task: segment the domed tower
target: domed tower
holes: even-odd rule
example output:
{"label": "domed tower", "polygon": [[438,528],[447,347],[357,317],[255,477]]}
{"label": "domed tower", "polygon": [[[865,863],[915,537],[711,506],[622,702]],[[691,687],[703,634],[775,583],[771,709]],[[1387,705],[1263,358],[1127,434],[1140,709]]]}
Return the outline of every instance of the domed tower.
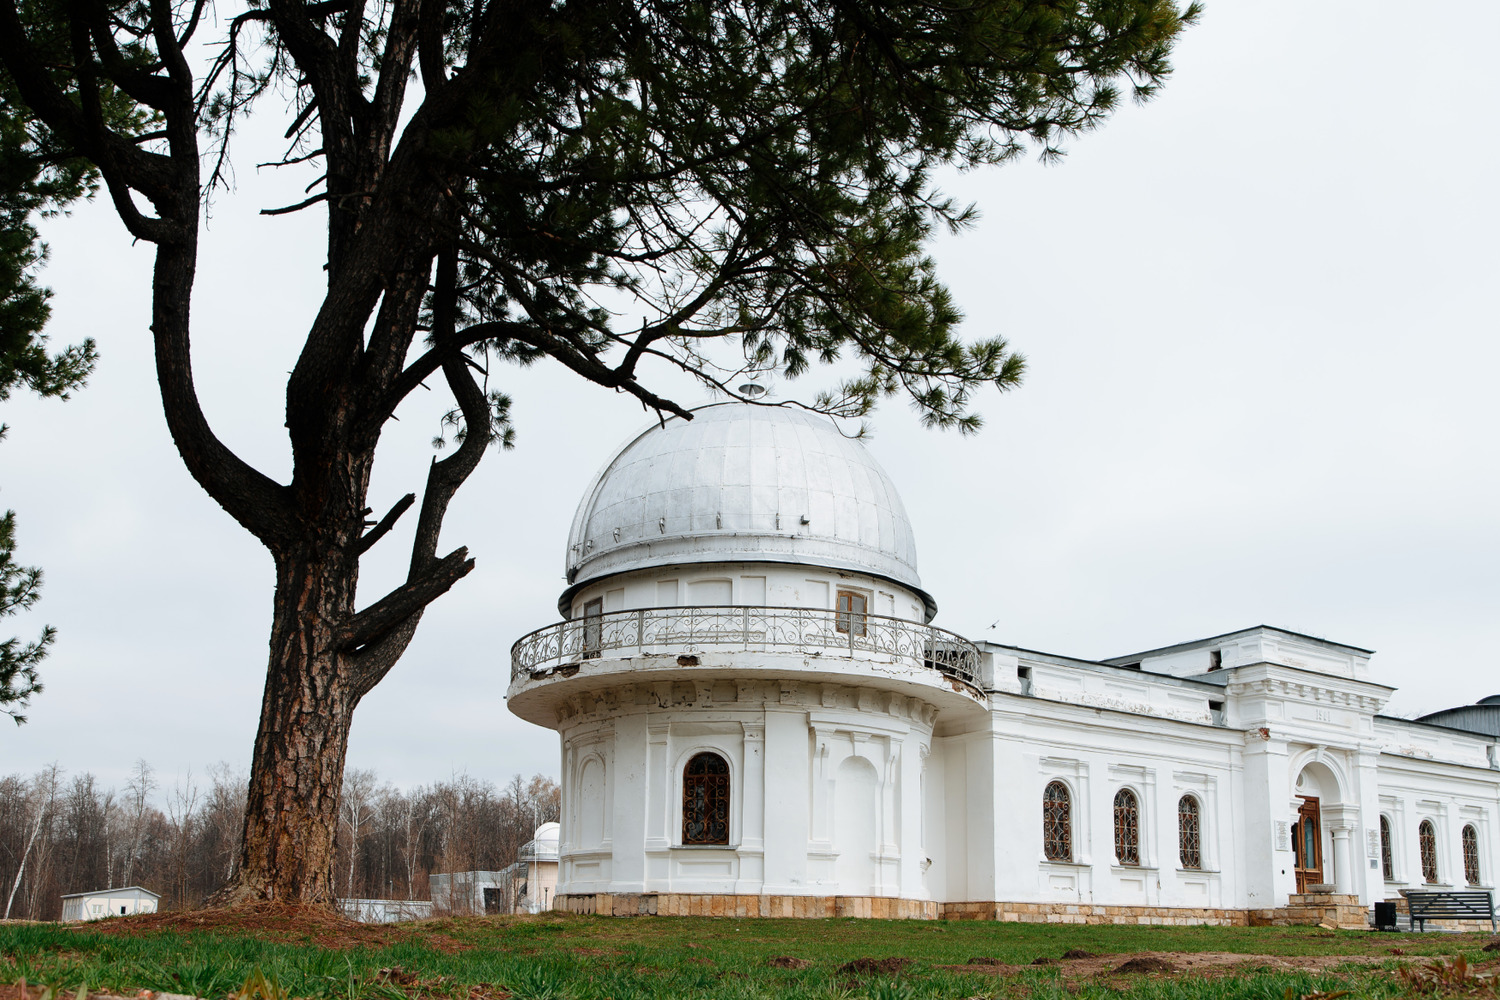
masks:
{"label": "domed tower", "polygon": [[829,418],[799,410],[733,402],[711,405],[655,425],[627,442],[598,474],[580,502],[567,546],[567,585],[558,602],[564,621],[527,635],[513,646],[509,707],[521,718],[558,731],[562,742],[562,809],[557,906],[586,912],[921,916],[936,913],[924,879],[940,813],[923,778],[937,720],[983,714],[975,645],[929,625],[937,606],[918,578],[913,533],[892,481],[858,441],[845,437]]}

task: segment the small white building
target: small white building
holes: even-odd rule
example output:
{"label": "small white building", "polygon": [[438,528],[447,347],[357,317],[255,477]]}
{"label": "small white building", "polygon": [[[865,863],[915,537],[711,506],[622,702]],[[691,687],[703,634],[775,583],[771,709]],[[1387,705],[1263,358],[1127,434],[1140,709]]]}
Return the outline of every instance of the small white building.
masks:
{"label": "small white building", "polygon": [[62,917],[63,922],[96,920],[111,916],[121,916],[157,912],[159,898],[158,894],[137,886],[82,892],[62,895]]}
{"label": "small white building", "polygon": [[[1380,714],[1393,689],[1370,678],[1370,650],[1265,626],[1100,661],[971,640],[931,625],[938,603],[918,576],[914,535],[892,480],[860,444],[814,413],[734,402],[654,424],[615,452],[581,499],[568,543],[560,622],[526,635],[513,646],[508,703],[513,714],[560,734],[562,803],[554,906],[578,912],[793,916],[856,915],[1147,923],[1362,922],[1366,906],[1412,888],[1492,889],[1500,866],[1500,702],[1492,700],[1411,722]],[[956,586],[975,588],[1003,568],[978,567]]]}
{"label": "small white building", "polygon": [[438,914],[461,915],[513,913],[517,864],[500,871],[477,871],[432,874],[428,879],[434,909]]}
{"label": "small white building", "polygon": [[429,879],[433,906],[440,912],[456,915],[499,914],[538,912],[549,907],[556,893],[559,853],[559,823],[549,822],[541,825],[534,832],[533,838],[519,849],[517,862],[499,871],[480,871],[434,874]]}
{"label": "small white building", "polygon": [[516,900],[516,910],[522,912],[540,912],[549,908],[556,893],[559,859],[560,823],[550,822],[537,827],[533,840],[524,845],[518,853],[518,874],[524,881],[519,885]]}
{"label": "small white building", "polygon": [[411,900],[348,898],[339,900],[340,909],[348,918],[364,923],[392,923],[430,919],[433,915],[433,903],[429,900]]}

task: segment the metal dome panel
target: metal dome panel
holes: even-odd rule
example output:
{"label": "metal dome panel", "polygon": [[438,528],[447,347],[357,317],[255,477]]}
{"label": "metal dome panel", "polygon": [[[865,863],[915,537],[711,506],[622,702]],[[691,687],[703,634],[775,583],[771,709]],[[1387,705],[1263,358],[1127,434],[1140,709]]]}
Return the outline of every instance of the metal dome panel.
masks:
{"label": "metal dome panel", "polygon": [[892,580],[921,594],[930,618],[936,605],[920,586],[913,531],[893,482],[859,441],[844,436],[828,417],[796,409],[727,402],[695,409],[691,420],[674,417],[649,428],[625,444],[594,478],[575,514],[566,556],[569,587],[559,604],[566,615],[570,595],[587,582],[624,572],[687,563],[724,562],[770,562],[803,564],[858,572]]}

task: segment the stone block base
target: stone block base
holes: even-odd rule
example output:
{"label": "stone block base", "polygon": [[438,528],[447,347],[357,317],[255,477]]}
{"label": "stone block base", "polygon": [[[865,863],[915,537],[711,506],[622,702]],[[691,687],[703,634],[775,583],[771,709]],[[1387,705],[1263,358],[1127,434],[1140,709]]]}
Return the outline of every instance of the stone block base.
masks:
{"label": "stone block base", "polygon": [[941,918],[949,920],[986,920],[1027,923],[1168,925],[1176,926],[1245,926],[1249,923],[1247,911],[1234,909],[1047,903],[989,902],[954,902],[940,904]]}
{"label": "stone block base", "polygon": [[1249,910],[1250,926],[1276,926],[1321,925],[1344,929],[1366,929],[1369,925],[1366,909],[1360,905],[1358,896],[1350,894],[1322,893],[1303,893],[1290,895],[1286,908]]}
{"label": "stone block base", "polygon": [[700,894],[666,893],[610,894],[563,894],[554,898],[553,909],[572,913],[620,916],[676,916],[810,918],[851,917],[876,919],[981,920],[1004,922],[1101,925],[1106,924],[1185,926],[1265,926],[1324,925],[1348,929],[1367,928],[1366,910],[1358,904],[1358,896],[1335,894],[1301,894],[1290,896],[1288,907],[1254,910],[1210,908],[1007,902],[937,902],[886,897]]}
{"label": "stone block base", "polygon": [[556,896],[552,908],[572,913],[623,916],[677,916],[818,918],[849,917],[880,919],[937,919],[939,906],[936,902],[887,897],[699,894],[669,893],[603,894],[569,894]]}

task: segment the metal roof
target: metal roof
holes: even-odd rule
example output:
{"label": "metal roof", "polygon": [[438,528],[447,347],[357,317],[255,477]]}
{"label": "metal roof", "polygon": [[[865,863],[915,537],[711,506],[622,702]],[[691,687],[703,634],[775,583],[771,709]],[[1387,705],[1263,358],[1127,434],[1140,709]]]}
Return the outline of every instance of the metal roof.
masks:
{"label": "metal roof", "polygon": [[59,897],[63,899],[110,895],[121,895],[131,892],[137,893],[137,899],[141,893],[156,900],[161,898],[159,894],[139,886],[130,886],[96,890],[89,892],[82,892],[63,894]]}
{"label": "metal roof", "polygon": [[1423,715],[1412,721],[1432,724],[1500,739],[1500,699],[1490,696],[1473,705],[1460,706]]}
{"label": "metal roof", "polygon": [[845,436],[829,417],[787,407],[728,402],[695,408],[692,420],[672,417],[627,441],[596,476],[577,508],[565,555],[569,587],[558,603],[566,617],[573,592],[589,582],[628,571],[693,563],[766,562],[806,565],[858,572],[891,580],[919,593],[932,617],[936,603],[921,589],[912,528],[892,480],[858,440]]}

